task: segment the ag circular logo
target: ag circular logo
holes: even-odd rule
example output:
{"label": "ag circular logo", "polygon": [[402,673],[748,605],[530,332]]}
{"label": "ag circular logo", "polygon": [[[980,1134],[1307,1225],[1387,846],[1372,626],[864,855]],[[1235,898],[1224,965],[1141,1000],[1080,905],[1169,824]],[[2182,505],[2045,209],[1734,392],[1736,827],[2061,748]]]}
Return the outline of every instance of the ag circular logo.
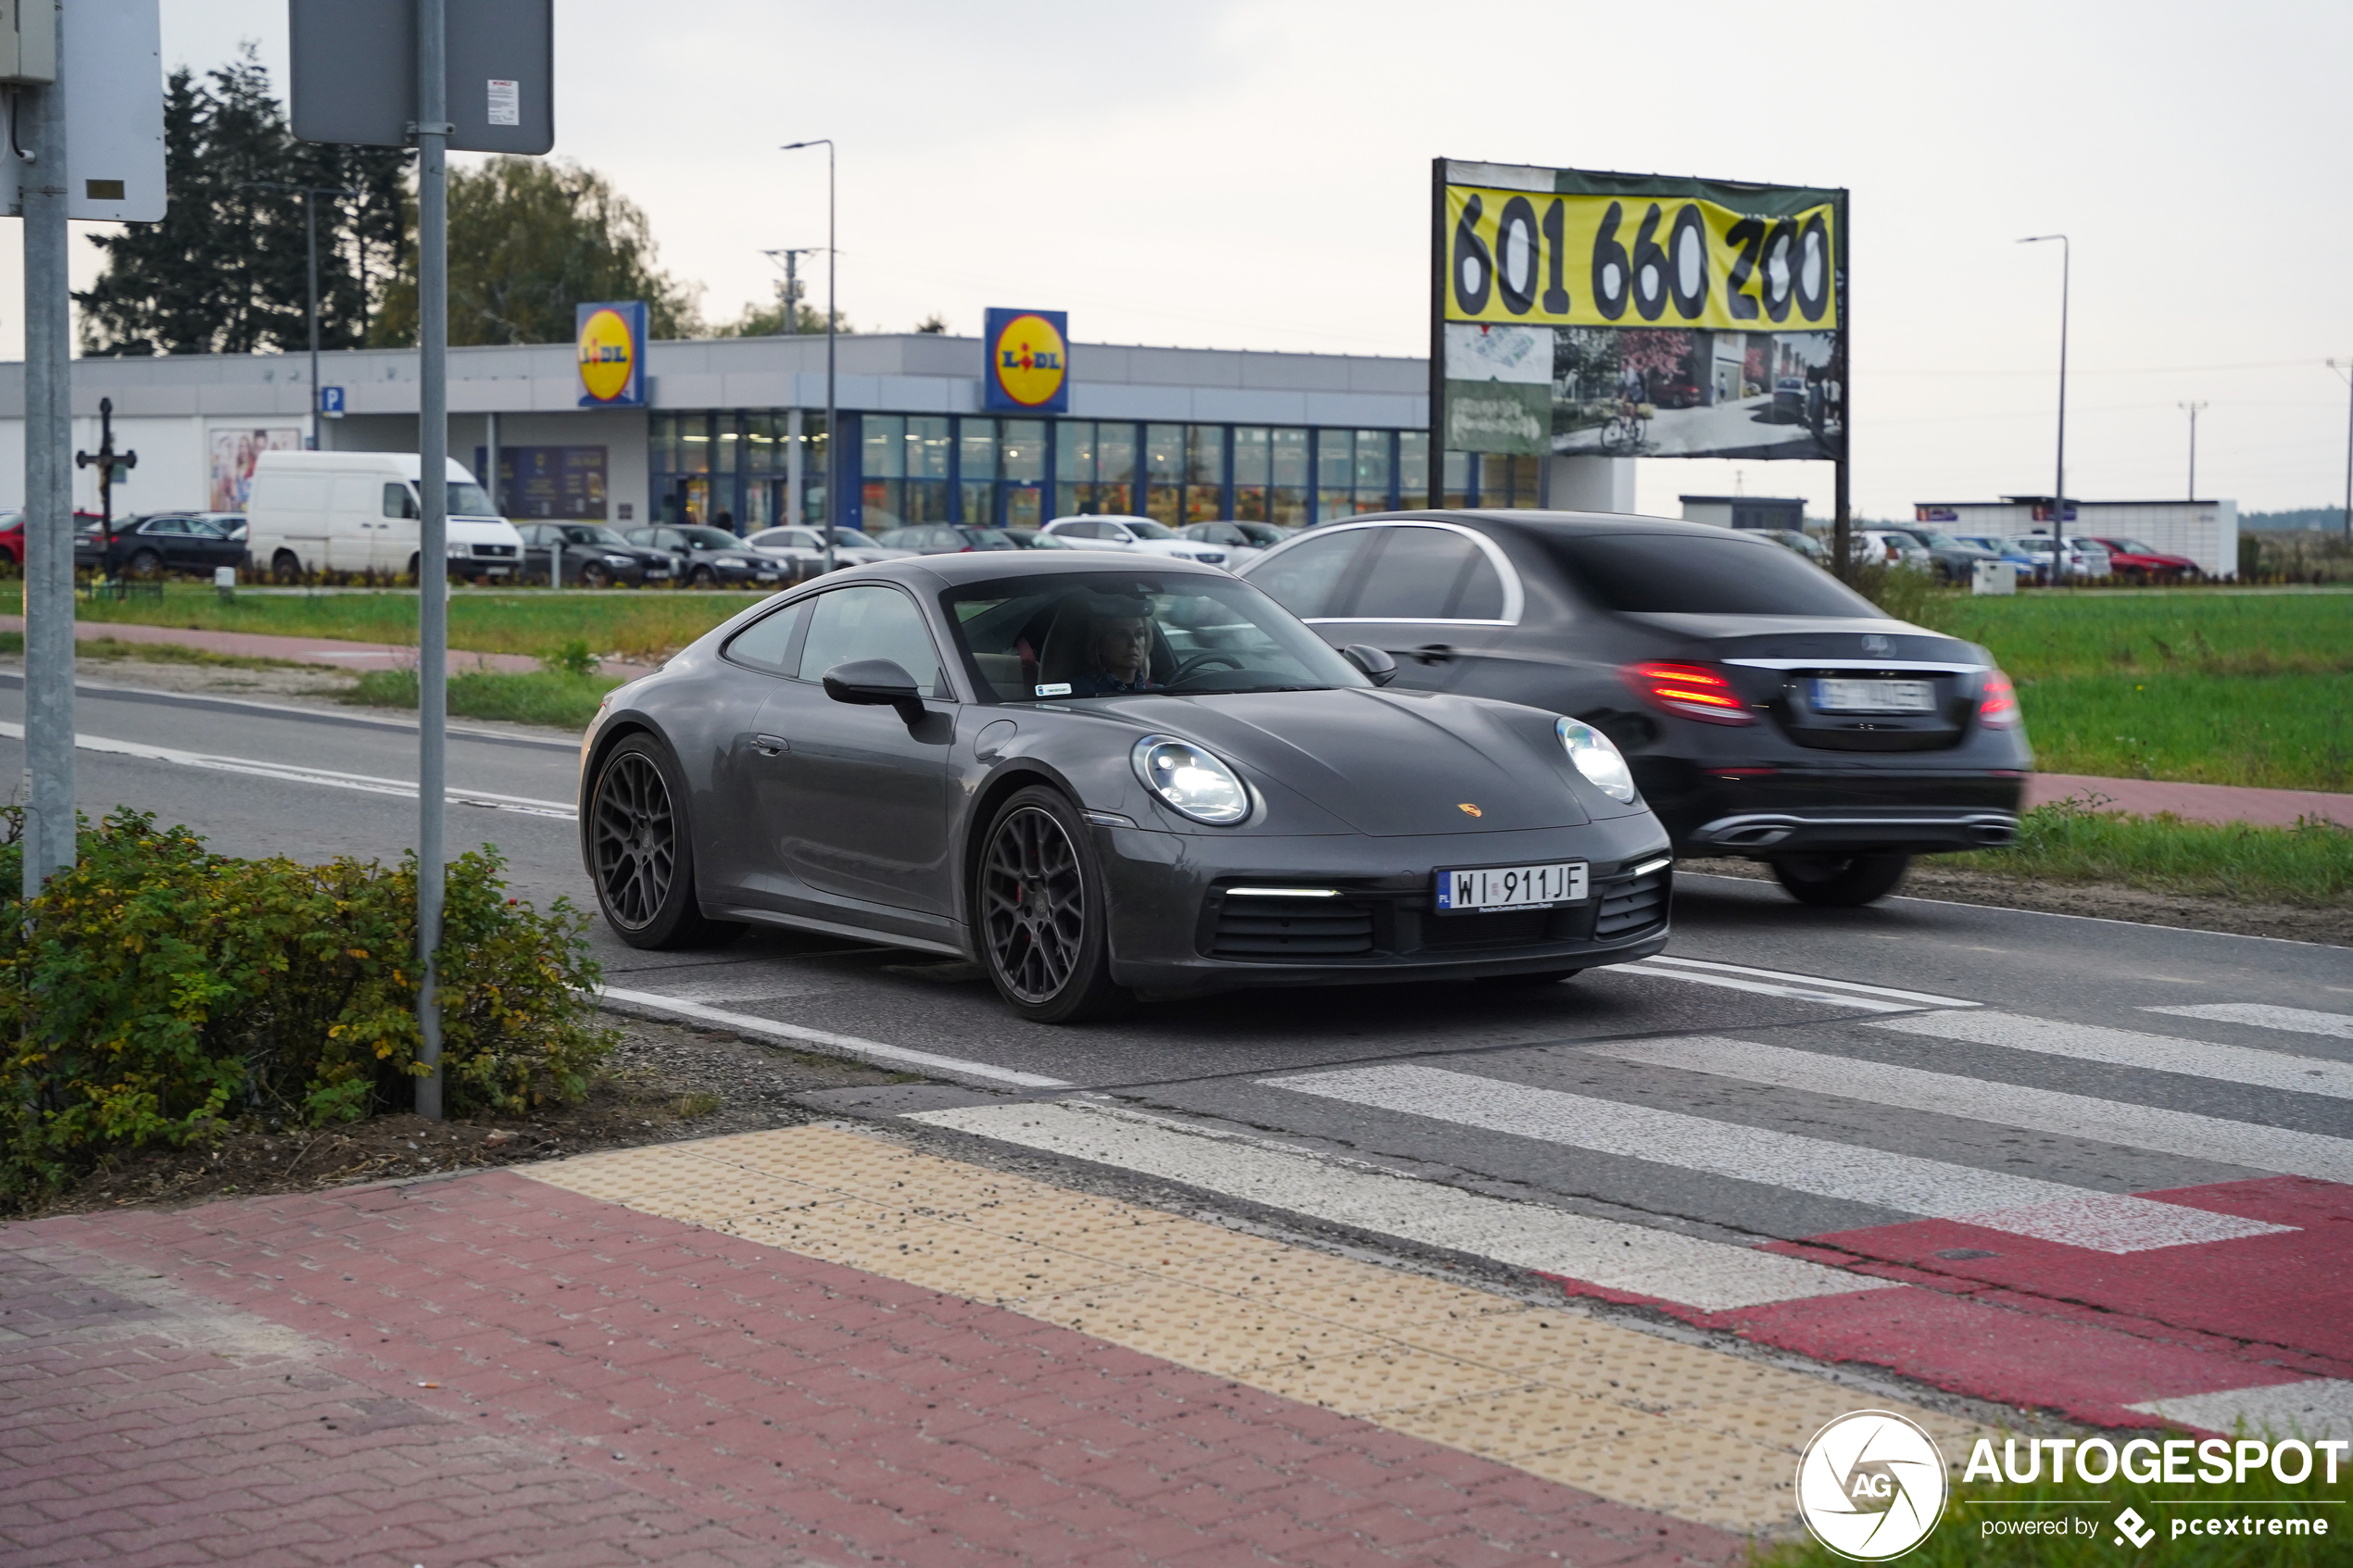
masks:
{"label": "ag circular logo", "polygon": [[585,392],[598,402],[610,402],[624,394],[631,383],[637,349],[630,327],[619,311],[609,307],[595,310],[581,326],[577,339],[579,371]]}
{"label": "ag circular logo", "polygon": [[1051,402],[1062,388],[1067,370],[1067,351],[1063,337],[1051,322],[1038,314],[1024,313],[1005,322],[991,346],[991,372],[1004,396],[1024,407],[1038,407]]}
{"label": "ag circular logo", "polygon": [[1866,1410],[1838,1418],[1815,1434],[1800,1461],[1795,1482],[1798,1511],[1811,1535],[1832,1552],[1854,1561],[1877,1562],[1898,1557],[1923,1541],[1939,1522],[1947,1497],[1947,1470],[1933,1439],[1915,1423],[1891,1412]]}

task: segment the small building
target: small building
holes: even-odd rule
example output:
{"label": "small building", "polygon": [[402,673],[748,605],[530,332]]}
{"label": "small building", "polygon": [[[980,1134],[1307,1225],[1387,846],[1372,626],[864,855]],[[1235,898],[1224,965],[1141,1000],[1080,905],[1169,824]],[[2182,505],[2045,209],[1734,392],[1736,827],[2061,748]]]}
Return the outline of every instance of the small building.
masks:
{"label": "small building", "polygon": [[1683,521],[1735,529],[1767,529],[1804,531],[1806,502],[1800,498],[1740,495],[1730,496],[1683,495],[1680,497]]}
{"label": "small building", "polygon": [[[2070,499],[2066,510],[2066,533],[2071,536],[2135,539],[2159,552],[2188,557],[2209,577],[2233,577],[2237,572],[2238,509],[2235,500],[2106,501]],[[2054,532],[2052,497],[2045,495],[2009,495],[1992,502],[1915,503],[1915,521],[1957,535],[2018,536]]]}

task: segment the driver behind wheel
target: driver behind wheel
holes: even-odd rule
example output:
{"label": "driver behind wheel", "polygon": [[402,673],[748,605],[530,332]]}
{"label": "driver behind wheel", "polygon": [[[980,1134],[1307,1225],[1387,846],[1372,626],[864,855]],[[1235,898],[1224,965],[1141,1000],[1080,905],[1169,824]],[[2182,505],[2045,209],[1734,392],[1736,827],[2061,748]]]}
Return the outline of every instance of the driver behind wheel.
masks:
{"label": "driver behind wheel", "polygon": [[1150,604],[1144,599],[1108,595],[1089,595],[1080,608],[1086,617],[1076,670],[1069,675],[1070,696],[1091,696],[1162,690],[1165,684],[1151,678],[1154,631]]}

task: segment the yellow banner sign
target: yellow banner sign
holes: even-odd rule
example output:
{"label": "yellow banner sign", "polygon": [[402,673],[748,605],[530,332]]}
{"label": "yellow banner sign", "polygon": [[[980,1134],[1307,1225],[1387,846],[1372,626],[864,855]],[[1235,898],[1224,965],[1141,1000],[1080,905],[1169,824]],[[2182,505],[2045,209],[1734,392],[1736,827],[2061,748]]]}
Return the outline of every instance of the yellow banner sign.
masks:
{"label": "yellow banner sign", "polygon": [[1780,218],[1746,215],[1706,200],[1551,194],[1448,184],[1445,188],[1446,257],[1444,320],[1493,324],[1692,328],[1765,332],[1831,331],[1838,326],[1831,204]]}

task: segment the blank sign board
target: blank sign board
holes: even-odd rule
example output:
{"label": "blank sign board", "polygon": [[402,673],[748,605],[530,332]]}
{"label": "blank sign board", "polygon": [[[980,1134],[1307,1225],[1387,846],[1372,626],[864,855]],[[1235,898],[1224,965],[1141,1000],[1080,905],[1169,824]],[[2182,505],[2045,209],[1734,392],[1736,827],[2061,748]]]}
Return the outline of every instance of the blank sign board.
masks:
{"label": "blank sign board", "polygon": [[[417,7],[415,0],[290,0],[292,120],[296,136],[310,142],[384,145],[409,145],[417,117]],[[446,6],[447,107],[450,150],[541,156],[553,146],[552,84],[552,0],[447,0]]]}
{"label": "blank sign board", "polygon": [[[162,72],[157,0],[77,0],[57,12],[63,62],[66,117],[66,158],[62,174],[69,220],[157,221],[166,215]],[[0,213],[22,216],[22,187],[55,177],[47,161],[28,165],[13,156],[0,155]],[[19,140],[33,141],[28,131]]]}

